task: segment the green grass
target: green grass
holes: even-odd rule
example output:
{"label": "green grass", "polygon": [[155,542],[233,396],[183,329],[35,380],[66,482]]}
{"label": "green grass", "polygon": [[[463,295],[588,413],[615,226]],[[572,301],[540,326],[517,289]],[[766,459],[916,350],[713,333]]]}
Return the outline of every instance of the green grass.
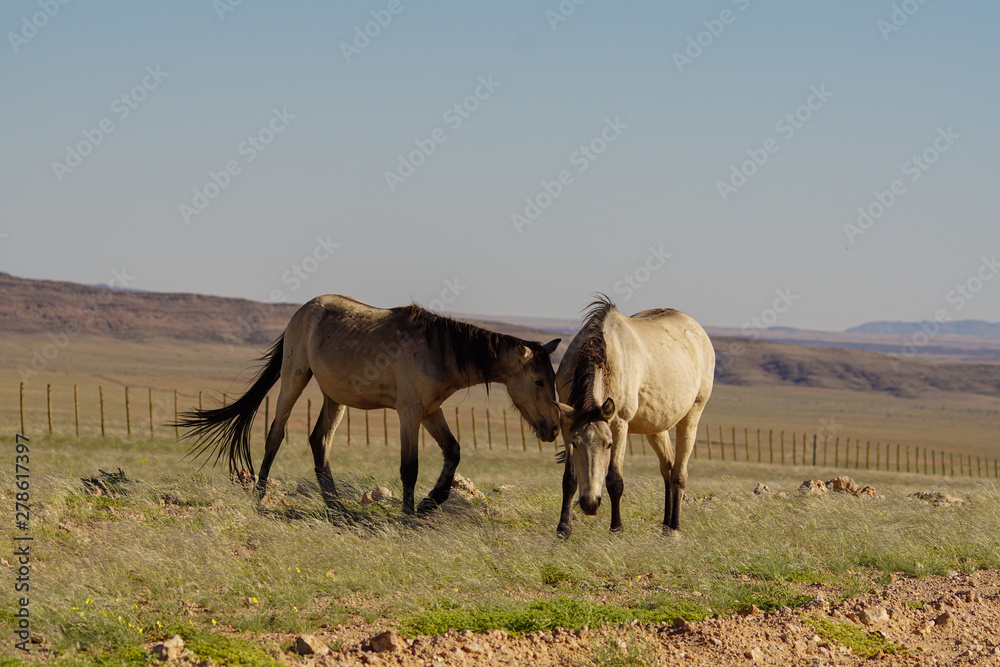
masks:
{"label": "green grass", "polygon": [[810,617],[803,617],[804,623],[815,630],[818,635],[831,642],[843,645],[847,647],[860,657],[865,658],[872,658],[879,654],[891,655],[906,652],[901,646],[875,632],[867,632],[854,626],[838,622],[825,618]]}
{"label": "green grass", "polygon": [[[898,572],[919,575],[1000,567],[1000,494],[992,483],[850,470],[849,474],[887,496],[881,501],[833,496],[806,499],[793,491],[804,478],[828,479],[844,472],[692,459],[689,493],[706,500],[683,504],[679,535],[661,534],[663,491],[654,456],[626,459],[622,535],[610,535],[606,509],[593,518],[576,514],[572,538],[557,539],[561,472],[550,451],[466,450],[461,469],[488,497],[470,502],[454,495],[439,513],[415,520],[402,516],[398,501],[364,507],[356,503],[361,491],[381,484],[400,496],[395,448],[334,443],[333,465],[346,510],[329,522],[313,480],[311,453],[300,437],[282,447],[272,475],[279,483],[262,511],[251,493],[230,483],[223,472],[181,460],[186,447],[172,443],[91,438],[31,440],[32,628],[46,636],[49,659],[58,664],[130,664],[142,649],[180,620],[198,643],[271,633],[310,632],[328,624],[389,619],[410,635],[455,629],[524,631],[632,621],[696,620],[717,613],[799,606],[808,599],[803,586],[823,583],[828,600],[854,595]],[[98,475],[98,468],[128,475],[128,495],[115,498],[90,496],[81,481]],[[911,492],[939,490],[970,499],[960,507],[938,507],[906,498]],[[417,495],[427,493],[439,472],[440,454],[430,444],[423,455]],[[254,664],[269,657],[234,644],[221,648],[235,664]],[[757,481],[790,495],[758,497],[751,493]],[[0,610],[15,608],[13,587],[0,588]],[[0,516],[14,516],[13,498],[0,493]],[[0,468],[0,488],[12,488],[12,470]],[[0,646],[0,659],[23,659],[10,646]],[[9,632],[14,617],[0,613],[0,631]],[[12,526],[0,531],[10,544]]]}

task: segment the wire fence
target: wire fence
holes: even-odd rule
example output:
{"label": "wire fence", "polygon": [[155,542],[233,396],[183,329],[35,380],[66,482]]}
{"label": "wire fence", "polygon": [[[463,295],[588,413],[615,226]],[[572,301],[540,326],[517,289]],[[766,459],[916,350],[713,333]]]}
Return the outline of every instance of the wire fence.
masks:
{"label": "wire fence", "polygon": [[[1000,479],[999,459],[908,444],[801,431],[704,424],[699,430],[692,457],[698,459],[767,464],[884,471],[930,475]],[[43,394],[38,387],[28,390],[22,382],[19,387],[18,414],[21,435],[32,436],[39,434],[139,438],[179,438],[184,434],[172,425],[181,413],[196,405],[201,409],[206,406],[205,392],[190,393],[124,386],[87,388],[46,386]],[[559,449],[559,443],[544,443],[532,433],[521,416],[514,410],[467,407],[456,406],[451,424],[456,437],[463,446],[511,451]],[[348,447],[398,444],[399,420],[394,410],[363,410],[348,408],[337,432],[345,434]],[[315,414],[312,398],[306,398],[303,416],[300,400],[286,426],[286,439],[296,437],[306,438]],[[627,445],[630,456],[654,455],[643,436],[630,434]],[[271,416],[271,399],[268,395],[255,421],[262,444]],[[213,404],[226,404],[233,398],[224,393],[208,400]],[[421,427],[421,446],[427,448],[427,431]]]}

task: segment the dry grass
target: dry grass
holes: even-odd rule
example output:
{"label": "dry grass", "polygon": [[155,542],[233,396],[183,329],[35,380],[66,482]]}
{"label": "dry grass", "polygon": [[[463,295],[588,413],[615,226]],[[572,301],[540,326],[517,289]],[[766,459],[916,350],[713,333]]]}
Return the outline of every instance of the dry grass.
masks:
{"label": "dry grass", "polygon": [[[662,487],[652,457],[635,456],[626,462],[625,535],[609,535],[606,514],[578,518],[570,541],[556,539],[560,471],[549,452],[468,451],[460,469],[488,495],[484,502],[453,497],[442,513],[422,521],[401,517],[398,505],[365,508],[349,503],[350,513],[330,523],[311,479],[311,457],[303,443],[293,443],[280,453],[275,477],[281,482],[262,511],[246,490],[229,483],[221,472],[178,461],[184,449],[176,443],[63,438],[31,441],[32,622],[61,653],[90,655],[112,645],[138,645],[181,624],[199,631],[229,629],[252,633],[309,631],[322,624],[383,617],[398,623],[460,621],[502,612],[522,623],[530,602],[568,600],[584,611],[652,618],[659,614],[728,612],[753,603],[763,607],[796,603],[804,583],[825,583],[834,594],[852,594],[890,571],[917,575],[1000,566],[1000,492],[990,483],[871,472],[857,478],[887,496],[883,501],[845,497],[803,498],[793,491],[804,478],[831,478],[837,471],[699,461],[692,464],[691,500],[683,509],[680,535],[661,535]],[[334,466],[345,498],[354,498],[377,483],[399,492],[397,451],[381,447],[347,447],[339,440]],[[120,467],[136,481],[122,498],[87,496],[80,478]],[[905,497],[914,491],[943,490],[971,501],[960,507],[937,507]],[[428,491],[439,468],[439,454],[425,452],[417,491]],[[758,481],[789,496],[757,497],[750,492]],[[15,609],[12,587],[3,587],[1,608]],[[12,467],[0,472],[0,485],[12,489]],[[12,497],[4,495],[0,511],[13,517]]]}

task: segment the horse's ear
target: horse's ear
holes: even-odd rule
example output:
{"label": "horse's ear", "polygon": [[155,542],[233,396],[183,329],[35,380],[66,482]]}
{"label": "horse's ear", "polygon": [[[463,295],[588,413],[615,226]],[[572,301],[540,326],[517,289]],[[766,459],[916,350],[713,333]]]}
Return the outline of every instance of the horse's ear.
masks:
{"label": "horse's ear", "polygon": [[555,339],[543,345],[542,348],[550,355],[554,353],[560,343],[561,339]]}
{"label": "horse's ear", "polygon": [[615,412],[616,408],[615,404],[612,398],[608,397],[602,405],[601,410],[602,417],[606,420],[610,420],[613,416]]}
{"label": "horse's ear", "polygon": [[527,346],[518,342],[517,346],[517,350],[518,356],[521,361],[526,363],[532,358],[533,354],[532,350]]}

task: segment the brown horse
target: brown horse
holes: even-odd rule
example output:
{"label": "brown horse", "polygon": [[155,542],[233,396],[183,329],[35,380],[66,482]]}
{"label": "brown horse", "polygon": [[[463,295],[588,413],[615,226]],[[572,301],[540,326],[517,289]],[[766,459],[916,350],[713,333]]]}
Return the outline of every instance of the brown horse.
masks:
{"label": "brown horse", "polygon": [[[559,366],[556,383],[560,398],[570,405],[561,427],[566,448],[559,454],[565,461],[562,510],[557,532],[565,538],[571,531],[571,504],[579,484],[579,505],[585,514],[594,515],[600,505],[602,482],[606,483],[611,502],[611,531],[622,531],[620,503],[624,488],[622,469],[628,433],[645,434],[657,455],[665,487],[664,528],[678,529],[680,505],[686,487],[688,458],[693,450],[699,420],[713,388],[715,357],[713,346],[704,329],[692,318],[674,309],[652,309],[625,318],[605,295],[592,304],[583,327],[571,343]],[[677,426],[677,449],[675,457],[667,429]]]}
{"label": "brown horse", "polygon": [[310,438],[317,478],[326,505],[334,509],[337,497],[329,461],[333,435],[347,407],[362,409],[395,408],[400,418],[401,468],[404,513],[414,512],[414,489],[418,472],[418,434],[422,423],[443,450],[444,464],[436,485],[418,507],[421,512],[438,506],[446,500],[460,459],[460,447],[447,424],[440,405],[456,391],[478,384],[503,383],[513,403],[541,439],[553,442],[558,432],[561,412],[555,398],[554,377],[550,356],[560,340],[542,345],[441,316],[414,305],[389,309],[375,308],[345,296],[327,295],[314,298],[294,313],[284,333],[262,359],[264,367],[246,393],[229,406],[185,413],[178,422],[195,440],[194,455],[215,451],[215,463],[227,451],[231,473],[243,467],[253,470],[249,439],[254,416],[267,393],[280,376],[281,386],[258,477],[257,490],[262,497],[271,466],[281,443],[292,407],[313,375],[324,396],[323,406]]}

